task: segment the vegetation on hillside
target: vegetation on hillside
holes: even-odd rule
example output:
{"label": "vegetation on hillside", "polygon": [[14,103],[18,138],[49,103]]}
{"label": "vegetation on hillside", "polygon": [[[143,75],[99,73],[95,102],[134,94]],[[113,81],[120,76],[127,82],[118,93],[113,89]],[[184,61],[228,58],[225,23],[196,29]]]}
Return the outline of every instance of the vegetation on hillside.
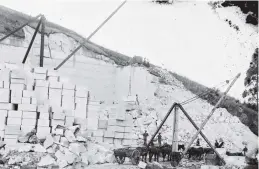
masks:
{"label": "vegetation on hillside", "polygon": [[[258,135],[258,112],[246,106],[246,104],[240,103],[240,101],[232,97],[227,95],[221,103],[219,107],[228,109],[228,112],[235,116],[239,117],[242,123],[249,127],[252,132],[257,135]],[[172,72],[170,72],[172,76],[173,76],[178,80],[182,82],[186,89],[197,95],[202,99],[213,105],[215,105],[222,95],[222,93],[217,89],[212,89],[202,85],[187,78]],[[206,94],[200,94],[202,93],[208,93]]]}
{"label": "vegetation on hillside", "polygon": [[246,88],[244,92],[243,93],[243,98],[246,98],[247,100],[247,102],[245,104],[249,107],[257,111],[258,111],[258,48],[257,48],[254,53],[252,57],[252,61],[250,62],[250,66],[246,73],[246,77],[244,81],[244,84]]}

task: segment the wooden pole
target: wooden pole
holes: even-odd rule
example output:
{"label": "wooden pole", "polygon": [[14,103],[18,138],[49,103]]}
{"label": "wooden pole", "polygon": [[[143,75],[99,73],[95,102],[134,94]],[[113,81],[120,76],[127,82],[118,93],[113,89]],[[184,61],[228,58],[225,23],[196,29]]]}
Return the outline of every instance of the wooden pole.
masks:
{"label": "wooden pole", "polygon": [[230,89],[234,84],[239,77],[240,77],[240,72],[235,78],[227,89],[223,94],[222,96],[214,107],[211,112],[205,120],[201,125],[199,129],[192,138],[188,145],[187,146],[184,152],[183,151],[183,155],[185,155],[192,144],[197,137],[200,133],[203,128],[211,117],[215,111],[218,107],[221,102],[224,98]]}
{"label": "wooden pole", "polygon": [[32,38],[30,42],[29,46],[27,50],[22,63],[24,64],[25,63],[27,58],[30,51],[35,38],[37,34],[42,21],[41,19],[40,19],[38,24],[36,28]]}
{"label": "wooden pole", "polygon": [[[204,135],[202,131],[201,130],[200,134],[207,143],[213,150],[219,158],[221,160],[222,164],[225,164],[225,161],[224,160],[216,150],[212,144],[210,142],[208,138]],[[182,106],[183,105],[178,104],[177,107],[179,107],[185,115],[187,118],[192,124],[196,129],[198,132],[199,128],[192,119],[189,115],[184,109]]]}
{"label": "wooden pole", "polygon": [[42,23],[41,26],[41,40],[40,55],[40,65],[38,66],[43,67],[44,53],[44,41],[45,27],[45,18],[43,15],[41,18]]}
{"label": "wooden pole", "polygon": [[66,58],[55,68],[54,69],[54,70],[58,70],[68,59],[69,61],[69,57],[70,59],[82,46],[92,38],[92,35],[93,37],[95,33],[96,34],[99,29],[115,14],[126,2],[126,0],[110,15],[94,32],[89,35],[91,36],[87,36],[89,37],[81,43],[71,54],[66,57],[68,58]]}
{"label": "wooden pole", "polygon": [[38,15],[35,17],[34,17],[27,22],[22,25],[16,29],[12,31],[8,34],[0,39],[0,42],[4,40],[13,34],[17,32],[27,25],[37,20],[41,15],[42,14]]}
{"label": "wooden pole", "polygon": [[179,117],[178,111],[178,107],[176,105],[175,108],[175,112],[173,118],[173,132],[172,147],[172,152],[177,152],[178,150],[178,119],[179,121],[178,117]]}

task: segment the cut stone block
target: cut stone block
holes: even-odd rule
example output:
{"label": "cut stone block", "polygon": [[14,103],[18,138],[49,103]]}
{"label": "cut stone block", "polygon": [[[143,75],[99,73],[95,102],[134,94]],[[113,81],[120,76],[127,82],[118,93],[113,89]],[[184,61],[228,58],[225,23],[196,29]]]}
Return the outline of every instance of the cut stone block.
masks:
{"label": "cut stone block", "polygon": [[57,127],[55,126],[60,125],[64,126],[65,125],[65,121],[63,120],[58,120],[52,119],[51,122],[51,126],[53,127]]}
{"label": "cut stone block", "polygon": [[17,90],[21,91],[26,89],[26,88],[25,84],[10,84],[10,88],[13,92],[13,90]]}
{"label": "cut stone block", "polygon": [[93,136],[96,137],[103,137],[104,135],[104,131],[102,130],[95,130],[97,131],[93,131]]}
{"label": "cut stone block", "polygon": [[59,76],[57,71],[49,70],[48,69],[47,75],[50,76]]}
{"label": "cut stone block", "polygon": [[15,126],[11,125],[12,126],[8,125],[5,127],[5,134],[14,135],[19,135],[21,133],[20,126],[20,125]]}
{"label": "cut stone block", "polygon": [[76,90],[75,95],[77,97],[87,98],[88,94],[88,91],[82,90]]}
{"label": "cut stone block", "polygon": [[27,126],[27,125],[29,126],[34,125],[32,126],[36,125],[36,119],[27,118],[29,119],[25,118],[23,118],[22,120],[22,124],[23,126]]}
{"label": "cut stone block", "polygon": [[93,137],[93,140],[98,143],[103,143],[104,142],[104,138],[102,137]]}
{"label": "cut stone block", "polygon": [[53,107],[54,105],[57,106],[61,106],[61,98],[63,97],[56,95],[58,96],[53,96],[51,97],[49,96],[50,103]]}
{"label": "cut stone block", "polygon": [[4,130],[5,129],[6,119],[7,119],[6,116],[7,115],[1,114],[0,117],[0,130]]}
{"label": "cut stone block", "polygon": [[4,81],[0,80],[0,88],[4,88]]}
{"label": "cut stone block", "polygon": [[101,129],[107,129],[108,124],[108,120],[99,120],[98,123],[98,128]]}
{"label": "cut stone block", "polygon": [[51,131],[53,132],[51,133],[58,135],[64,135],[64,130],[62,129],[55,129]]}
{"label": "cut stone block", "polygon": [[8,103],[0,103],[0,110],[14,110],[15,106],[14,108],[14,104]]}
{"label": "cut stone block", "polygon": [[86,130],[88,126],[87,122],[88,124],[88,120],[85,118],[81,118],[75,117],[74,124],[79,125],[80,125],[81,130]]}
{"label": "cut stone block", "polygon": [[112,138],[104,138],[104,142],[110,144],[114,144],[114,139]]}
{"label": "cut stone block", "polygon": [[124,139],[132,139],[133,138],[133,134],[131,133],[124,133]]}
{"label": "cut stone block", "polygon": [[38,127],[37,130],[37,134],[36,134],[39,139],[42,139],[47,138],[45,137],[51,133],[51,128],[49,127]]}
{"label": "cut stone block", "polygon": [[21,104],[22,102],[22,98],[20,97],[11,97],[11,103],[17,104]]}
{"label": "cut stone block", "polygon": [[114,141],[114,145],[117,146],[121,146],[122,144],[122,139],[115,138]]}
{"label": "cut stone block", "polygon": [[3,103],[9,103],[10,97],[10,90],[8,89],[0,88],[0,102]]}
{"label": "cut stone block", "polygon": [[38,119],[38,126],[47,127],[51,126],[50,125],[50,121],[47,119]]}
{"label": "cut stone block", "polygon": [[36,80],[35,86],[39,87],[43,87],[48,88],[49,86],[49,82],[45,80]]}
{"label": "cut stone block", "polygon": [[61,120],[65,120],[65,114],[63,113],[53,113],[53,119]]}
{"label": "cut stone block", "polygon": [[75,95],[75,91],[73,90],[63,89],[62,92],[62,96],[67,96],[74,97]]}
{"label": "cut stone block", "polygon": [[22,116],[22,111],[14,111],[10,110],[12,111],[8,111],[8,118],[21,118]]}
{"label": "cut stone block", "polygon": [[16,145],[17,143],[17,139],[10,139],[6,138],[8,139],[4,139],[5,143],[8,145]]}
{"label": "cut stone block", "polygon": [[66,116],[73,117],[75,116],[75,110],[68,109],[64,109],[64,112]]}
{"label": "cut stone block", "polygon": [[54,81],[59,82],[59,76],[49,76],[47,77],[48,81]]}
{"label": "cut stone block", "polygon": [[115,136],[115,132],[113,131],[105,131],[104,133],[104,137],[107,138],[114,138]]}
{"label": "cut stone block", "polygon": [[108,126],[107,129],[108,130],[116,132],[124,132],[124,127],[118,126]]}
{"label": "cut stone block", "polygon": [[85,98],[75,97],[75,103],[86,104],[87,104],[87,98]]}
{"label": "cut stone block", "polygon": [[29,112],[26,111],[22,112],[22,118],[31,119],[36,119],[37,117],[37,112]]}
{"label": "cut stone block", "polygon": [[54,89],[62,89],[63,84],[61,82],[51,81],[50,82],[49,88]]}
{"label": "cut stone block", "polygon": [[21,118],[8,118],[7,121],[7,125],[21,125]]}
{"label": "cut stone block", "polygon": [[123,138],[122,143],[124,146],[133,145],[133,141],[130,139],[124,139]]}
{"label": "cut stone block", "polygon": [[124,133],[115,132],[115,137],[113,138],[123,139],[124,137]]}
{"label": "cut stone block", "polygon": [[22,98],[22,104],[30,104],[31,102],[31,98]]}
{"label": "cut stone block", "polygon": [[86,110],[84,110],[76,109],[75,111],[75,115],[73,116],[80,118],[86,118],[87,116]]}
{"label": "cut stone block", "polygon": [[132,127],[125,127],[124,130],[125,133],[131,133],[132,131]]}
{"label": "cut stone block", "polygon": [[39,80],[46,80],[46,74],[42,74],[34,73],[33,75],[34,79]]}
{"label": "cut stone block", "polygon": [[38,112],[43,113],[49,113],[50,111],[50,106],[46,105],[39,105],[38,108]]}
{"label": "cut stone block", "polygon": [[18,70],[12,70],[11,74],[11,78],[18,79],[25,79],[25,77],[22,71]]}
{"label": "cut stone block", "polygon": [[0,117],[7,117],[8,111],[6,110],[0,110]]}
{"label": "cut stone block", "polygon": [[2,70],[1,68],[0,75],[0,80],[3,81],[9,81],[11,76],[11,73],[9,69],[3,68]]}
{"label": "cut stone block", "polygon": [[74,90],[75,90],[76,87],[75,84],[68,83],[64,83],[63,85],[63,89]]}
{"label": "cut stone block", "polygon": [[26,84],[25,79],[13,79],[12,77],[11,82],[11,84],[25,84],[25,82]]}
{"label": "cut stone block", "polygon": [[46,101],[48,98],[48,88],[46,87],[40,87],[36,86],[35,89],[35,93],[37,101],[41,104],[45,103],[43,102]]}
{"label": "cut stone block", "polygon": [[11,97],[15,97],[22,98],[22,90],[11,90]]}
{"label": "cut stone block", "polygon": [[98,128],[98,118],[87,118],[87,129],[92,130],[97,130]]}
{"label": "cut stone block", "polygon": [[4,138],[5,131],[4,130],[0,130],[0,137],[1,141],[3,137]]}
{"label": "cut stone block", "polygon": [[31,98],[31,104],[36,105],[37,105],[37,99],[35,98]]}
{"label": "cut stone block", "polygon": [[72,117],[66,116],[65,122],[65,126],[73,126],[74,120],[75,120],[74,117]]}
{"label": "cut stone block", "polygon": [[34,69],[34,73],[41,74],[46,74],[47,73],[47,69],[42,67],[35,67]]}
{"label": "cut stone block", "polygon": [[61,97],[62,91],[61,89],[57,89],[49,88],[49,97],[53,97],[57,96]]}
{"label": "cut stone block", "polygon": [[36,105],[28,104],[19,104],[18,106],[18,110],[25,111],[30,111],[34,112],[37,111],[37,106]]}
{"label": "cut stone block", "polygon": [[22,95],[24,98],[28,98],[35,97],[35,92],[34,91],[24,90],[23,89]]}
{"label": "cut stone block", "polygon": [[[58,142],[60,142],[61,138],[61,136],[59,135],[57,135],[53,137],[53,141]],[[51,135],[50,134],[50,136],[51,136]]]}
{"label": "cut stone block", "polygon": [[60,106],[54,105],[56,106],[52,106],[51,111],[51,112],[56,113],[64,113],[64,111],[62,107]]}
{"label": "cut stone block", "polygon": [[50,113],[40,113],[39,118],[40,119],[44,120],[43,119],[45,120],[49,120],[50,118]]}
{"label": "cut stone block", "polygon": [[24,125],[26,126],[21,125],[21,131],[24,133],[28,133],[32,131],[34,128],[35,130],[35,124],[34,126],[30,125]]}
{"label": "cut stone block", "polygon": [[117,122],[116,119],[109,119],[108,122],[108,126],[117,126]]}
{"label": "cut stone block", "polygon": [[10,82],[8,81],[4,81],[4,88],[6,89],[10,89]]}

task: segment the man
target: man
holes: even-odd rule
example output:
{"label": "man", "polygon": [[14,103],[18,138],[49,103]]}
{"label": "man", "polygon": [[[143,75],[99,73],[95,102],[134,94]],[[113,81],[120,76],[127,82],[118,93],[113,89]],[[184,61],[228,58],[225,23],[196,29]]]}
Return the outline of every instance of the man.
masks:
{"label": "man", "polygon": [[139,105],[138,95],[136,93],[136,104]]}
{"label": "man", "polygon": [[159,146],[161,146],[161,142],[162,138],[161,133],[159,133],[158,138],[158,142]]}
{"label": "man", "polygon": [[196,146],[200,146],[200,142],[198,137],[196,144]]}
{"label": "man", "polygon": [[224,142],[222,138],[221,137],[219,141],[220,141],[219,147],[217,148],[223,148],[224,144]]}
{"label": "man", "polygon": [[245,157],[246,155],[246,153],[248,150],[246,146],[246,144],[243,150],[244,154]]}
{"label": "man", "polygon": [[219,144],[217,140],[215,140],[215,148],[218,148],[219,146]]}
{"label": "man", "polygon": [[143,135],[144,144],[146,147],[147,143],[147,138],[149,135],[145,129],[145,133]]}

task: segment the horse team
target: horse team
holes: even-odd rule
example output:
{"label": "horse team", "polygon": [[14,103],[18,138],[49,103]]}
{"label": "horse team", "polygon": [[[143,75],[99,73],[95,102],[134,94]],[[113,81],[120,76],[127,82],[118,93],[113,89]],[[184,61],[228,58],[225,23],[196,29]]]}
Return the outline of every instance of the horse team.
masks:
{"label": "horse team", "polygon": [[[165,144],[161,146],[156,146],[152,145],[149,147],[137,147],[136,149],[140,152],[141,158],[141,160],[147,162],[147,155],[149,158],[149,162],[151,162],[154,156],[154,160],[158,162],[159,162],[159,157],[162,157],[164,162],[167,157],[168,162],[172,160],[172,145],[166,144]],[[214,153],[212,148],[196,147],[190,147],[188,151],[187,150],[187,155],[188,159],[195,159],[193,158],[200,160],[202,159],[203,155],[209,154],[213,154]],[[178,146],[178,151],[183,151],[185,150],[185,146],[180,144]]]}

